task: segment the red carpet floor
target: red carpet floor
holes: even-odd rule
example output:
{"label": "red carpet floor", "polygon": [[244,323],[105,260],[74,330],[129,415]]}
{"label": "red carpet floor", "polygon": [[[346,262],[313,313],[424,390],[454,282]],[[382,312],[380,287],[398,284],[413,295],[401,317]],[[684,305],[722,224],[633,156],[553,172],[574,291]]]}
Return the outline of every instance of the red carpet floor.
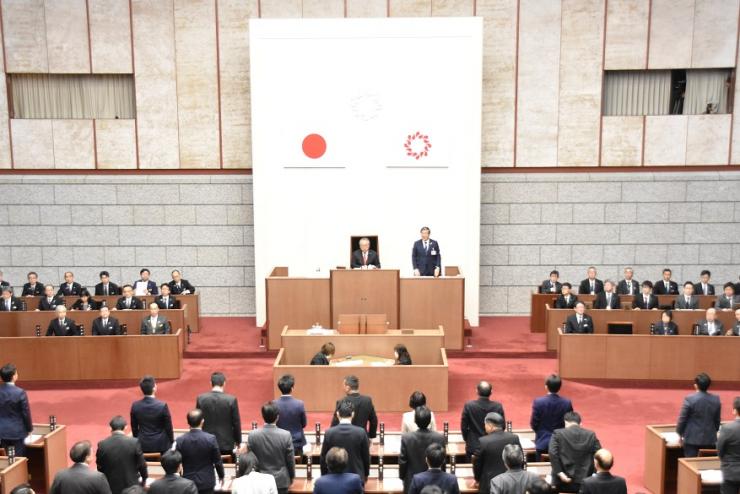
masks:
{"label": "red carpet floor", "polygon": [[[546,375],[556,370],[557,363],[554,358],[535,357],[544,353],[544,336],[529,334],[527,317],[482,318],[480,327],[473,330],[472,351],[464,352],[464,358],[450,358],[449,412],[437,412],[439,422],[448,420],[456,430],[459,426],[459,411],[466,400],[474,397],[477,380],[488,379],[494,384],[494,398],[503,402],[508,418],[516,428],[528,427],[531,400],[544,392],[543,382]],[[561,393],[573,399],[575,407],[584,417],[584,426],[595,430],[603,445],[613,451],[616,458],[615,471],[628,479],[630,493],[646,491],[642,482],[645,424],[675,423],[683,396],[691,390],[689,384],[667,386],[658,384],[637,388],[612,383],[600,384],[567,381]],[[56,385],[27,385],[35,421],[42,422],[51,414],[56,414],[59,423],[69,425],[68,442],[89,438],[95,442],[107,436],[107,423],[114,414],[127,415],[131,402],[140,397],[136,383],[97,382],[92,384]],[[256,355],[249,358],[189,358],[185,360],[182,379],[160,383],[158,396],[169,403],[176,427],[185,427],[185,414],[194,404],[196,395],[208,389],[210,372],[217,370],[225,372],[228,378],[227,391],[236,394],[239,400],[244,428],[248,428],[251,421],[259,420],[259,406],[272,397],[271,371],[272,357]],[[252,354],[259,349],[259,332],[252,319],[205,318],[203,322],[203,332],[194,335],[189,352],[207,352],[211,357],[218,352],[238,351]],[[740,391],[738,386],[733,389],[718,390],[723,403],[723,419],[731,419],[730,402]],[[400,415],[382,413],[380,418],[390,430],[400,428]],[[330,418],[327,414],[310,414],[309,423],[320,421],[325,429]],[[489,351],[505,353],[505,357],[481,358]],[[299,383],[295,394],[299,397],[303,391]]]}

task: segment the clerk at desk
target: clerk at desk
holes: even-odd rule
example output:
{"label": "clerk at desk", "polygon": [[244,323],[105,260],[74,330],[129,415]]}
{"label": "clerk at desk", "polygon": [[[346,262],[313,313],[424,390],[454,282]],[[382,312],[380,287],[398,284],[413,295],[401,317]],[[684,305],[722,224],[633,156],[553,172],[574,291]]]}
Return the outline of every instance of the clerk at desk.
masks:
{"label": "clerk at desk", "polygon": [[412,262],[415,276],[433,276],[438,277],[441,272],[441,255],[438,242],[430,238],[430,229],[426,226],[421,229],[421,239],[415,242],[412,251]]}
{"label": "clerk at desk", "polygon": [[353,269],[379,269],[381,267],[378,254],[373,250],[370,249],[370,242],[368,238],[365,237],[359,240],[359,249],[353,252],[351,267]]}

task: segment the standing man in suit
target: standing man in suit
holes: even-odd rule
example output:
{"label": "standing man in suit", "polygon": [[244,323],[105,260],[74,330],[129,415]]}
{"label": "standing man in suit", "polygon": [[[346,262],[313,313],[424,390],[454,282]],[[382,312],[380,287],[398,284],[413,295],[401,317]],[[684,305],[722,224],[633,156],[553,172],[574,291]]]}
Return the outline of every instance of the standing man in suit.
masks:
{"label": "standing man in suit", "polygon": [[187,421],[190,427],[190,431],[177,438],[175,442],[175,449],[182,454],[183,473],[184,477],[193,481],[198,489],[199,494],[213,494],[216,483],[216,472],[221,483],[224,478],[224,469],[216,437],[202,430],[203,416],[200,410],[196,409],[190,411],[187,415]]}
{"label": "standing man in suit", "polygon": [[326,431],[321,451],[320,464],[322,476],[328,472],[327,459],[327,454],[332,448],[337,447],[345,449],[348,454],[348,464],[346,472],[358,474],[364,482],[368,478],[370,469],[370,442],[366,431],[361,427],[354,425],[354,403],[348,399],[344,399],[338,405],[336,415],[338,422]]}
{"label": "standing man in suit", "polygon": [[122,287],[123,296],[119,298],[116,304],[115,310],[143,310],[144,308],[143,302],[139,299],[133,296],[133,287],[127,284]]}
{"label": "standing man in suit", "polygon": [[592,334],[594,330],[592,318],[587,314],[585,314],[585,304],[579,300],[576,304],[574,309],[575,313],[568,317],[566,321],[565,333],[586,334]]}
{"label": "standing man in suit", "polygon": [[0,375],[3,383],[0,387],[0,447],[6,448],[10,446],[14,446],[16,456],[25,456],[25,438],[32,433],[33,427],[28,398],[25,390],[17,386],[18,373],[14,364],[5,364],[0,371]]}
{"label": "standing man in suit", "polygon": [[211,382],[212,390],[198,396],[196,402],[196,408],[201,410],[204,418],[203,430],[215,436],[218,442],[220,453],[224,455],[231,455],[241,443],[241,423],[237,398],[224,392],[226,380],[225,375],[221,372],[214,372],[211,376]]}
{"label": "standing man in suit", "polygon": [[549,453],[552,470],[552,477],[555,488],[562,492],[578,492],[584,479],[588,477],[593,473],[594,465],[594,455],[601,447],[600,443],[594,432],[581,427],[581,416],[572,410],[564,416],[565,427],[554,431],[549,446]]}
{"label": "standing man in suit", "polygon": [[409,489],[409,494],[419,494],[432,490],[427,486],[437,486],[443,494],[459,494],[459,488],[457,478],[453,475],[442,470],[446,455],[444,446],[434,443],[426,447],[425,458],[428,469],[415,475],[412,480]]}
{"label": "standing man in suit", "polygon": [[561,292],[562,285],[559,281],[559,273],[556,269],[550,272],[549,279],[543,281],[540,287],[539,292],[542,294],[552,293],[553,294],[557,294]]}
{"label": "standing man in suit", "polygon": [[364,494],[364,487],[362,479],[358,474],[346,472],[349,458],[346,450],[339,447],[332,447],[326,455],[326,462],[328,473],[320,477],[314,484],[313,494]]}
{"label": "standing man in suit", "polygon": [[292,396],[295,384],[295,379],[291,374],[287,374],[280,377],[277,385],[281,393],[281,397],[274,401],[279,411],[279,417],[276,426],[291,433],[295,455],[301,455],[304,447],[307,443],[304,433],[304,429],[307,424],[307,420],[305,408],[303,401],[297,399]]}
{"label": "standing man in suit", "polygon": [[353,405],[353,411],[352,424],[365,429],[370,440],[376,437],[378,421],[374,406],[371,397],[359,394],[359,379],[353,375],[348,375],[344,380],[345,397],[337,401],[334,415],[331,425],[334,426],[339,424],[340,418],[335,412],[339,410],[340,404],[344,401],[350,401]]}
{"label": "standing man in suit", "polygon": [[154,302],[149,305],[150,312],[149,316],[144,318],[141,325],[141,335],[154,335],[169,334],[171,331],[169,322],[164,316],[159,314],[159,306]]}
{"label": "standing man in suit", "polygon": [[66,307],[64,305],[60,305],[55,308],[56,317],[50,321],[47,329],[46,336],[79,336],[79,331],[74,321],[66,317],[67,311]]}
{"label": "standing man in suit", "polygon": [[174,441],[174,434],[170,412],[167,404],[157,399],[155,395],[157,388],[155,377],[147,375],[142,378],[139,385],[144,397],[140,400],[132,403],[130,413],[132,433],[138,440],[144,453],[161,453],[170,449]]}
{"label": "standing man in suit", "polygon": [[164,453],[161,458],[160,463],[166,475],[160,479],[153,482],[150,487],[148,493],[151,494],[199,494],[196,485],[190,480],[180,476],[182,461],[182,455],[177,451],[169,450]]}
{"label": "standing man in suit", "polygon": [[678,284],[674,281],[671,280],[672,272],[670,268],[665,268],[662,273],[662,280],[655,282],[654,287],[654,293],[657,295],[678,295]]}
{"label": "standing man in suit", "polygon": [[738,304],[740,304],[740,297],[735,295],[735,285],[731,282],[729,282],[724,285],[723,290],[723,294],[718,297],[715,306],[717,309],[726,310],[732,310]]}
{"label": "standing man in suit", "polygon": [[179,309],[179,303],[177,302],[175,297],[170,294],[170,286],[164,282],[160,287],[161,294],[155,298],[154,302],[158,305],[160,309]]}
{"label": "standing man in suit", "polygon": [[142,268],[140,271],[140,279],[134,282],[133,285],[134,293],[137,295],[157,295],[158,293],[157,282],[150,280],[150,270],[146,268]]}
{"label": "standing man in suit", "polygon": [[139,484],[139,477],[141,477],[141,485],[145,486],[148,474],[146,461],[139,443],[136,439],[125,434],[126,422],[122,416],[115,416],[110,420],[111,436],[98,443],[96,458],[97,469],[106,476],[109,485],[113,494],[119,494],[128,487]]}
{"label": "standing man in suit", "polygon": [[373,250],[370,249],[370,242],[368,238],[362,238],[359,242],[359,249],[353,252],[351,266],[352,269],[379,269],[381,267],[378,254]]}
{"label": "standing man in suit", "polygon": [[715,449],[717,441],[717,432],[720,428],[721,404],[719,396],[707,392],[711,385],[711,377],[704,372],[695,377],[694,384],[695,393],[687,396],[684,400],[679,417],[676,430],[680,437],[685,457],[697,457],[700,449]]}
{"label": "standing man in suit", "polygon": [[38,282],[38,277],[37,273],[32,271],[33,272],[29,272],[27,276],[28,282],[24,284],[21,296],[26,297],[38,296],[42,296],[44,292],[44,286]]}
{"label": "standing man in suit", "polygon": [[579,294],[590,294],[595,295],[603,291],[603,282],[596,278],[597,273],[595,267],[592,266],[588,268],[587,274],[587,278],[581,281],[579,288]]}
{"label": "standing man in suit", "polygon": [[2,287],[1,292],[2,292],[0,302],[0,311],[20,311],[24,310],[23,302],[17,298],[13,296],[12,288],[8,287]]}
{"label": "standing man in suit", "polygon": [[700,282],[696,283],[695,287],[697,295],[715,295],[715,289],[714,285],[710,283],[711,273],[709,270],[702,270],[700,276]]}
{"label": "standing man in suit", "polygon": [[626,267],[624,270],[624,279],[620,281],[617,286],[617,295],[625,295],[636,296],[639,294],[640,288],[639,282],[633,279],[634,270],[630,267]]}
{"label": "standing man in suit", "polygon": [[598,294],[594,302],[594,309],[600,309],[613,310],[622,308],[621,307],[619,296],[614,291],[614,283],[610,280],[606,280],[604,283],[604,291]]}
{"label": "standing man in suit", "polygon": [[99,276],[101,282],[95,285],[95,296],[113,296],[120,295],[121,293],[119,286],[111,282],[110,281],[110,276],[108,271],[100,271]]}
{"label": "standing man in suit", "polygon": [[554,308],[559,309],[573,309],[577,301],[577,296],[571,293],[572,288],[570,283],[566,282],[561,285],[561,295],[555,300]]}
{"label": "standing man in suit", "polygon": [[506,466],[507,471],[496,477],[491,481],[490,490],[493,494],[499,494],[520,493],[529,492],[531,486],[541,479],[536,473],[524,470],[526,458],[520,446],[511,444],[505,446],[503,453],[503,460]]}
{"label": "standing man in suit", "polygon": [[479,493],[489,493],[492,479],[506,471],[506,466],[503,459],[503,452],[506,446],[510,444],[520,445],[520,441],[518,436],[505,430],[506,426],[502,416],[493,412],[486,415],[485,420],[485,427],[486,435],[479,438],[479,447],[474,456],[473,468],[475,481],[479,484]]}
{"label": "standing man in suit", "polygon": [[168,284],[170,288],[171,293],[177,295],[183,294],[184,295],[190,294],[194,294],[196,290],[194,286],[188,282],[188,280],[182,278],[179,270],[173,270],[171,274],[172,280]]}
{"label": "standing man in suit", "polygon": [[466,444],[465,449],[468,457],[472,457],[479,447],[479,438],[485,435],[485,417],[492,412],[497,413],[505,420],[504,408],[501,403],[490,399],[493,389],[492,385],[486,381],[480,381],[477,385],[477,399],[466,402],[463,408],[461,419],[461,432]]}
{"label": "standing man in suit", "polygon": [[594,465],[596,472],[594,476],[584,479],[580,492],[582,494],[627,494],[627,488],[625,479],[621,477],[612,475],[610,471],[613,465],[613,456],[611,452],[605,449],[599,449],[594,456]]}
{"label": "standing man in suit", "polygon": [[264,426],[260,429],[251,431],[248,437],[248,450],[255,454],[259,462],[261,472],[272,475],[275,479],[279,494],[286,494],[295,477],[295,459],[292,438],[290,432],[277,428],[276,423],[279,417],[279,410],[273,402],[267,402],[262,407],[261,411],[264,422]]}
{"label": "standing man in suit", "polygon": [[642,283],[642,294],[634,297],[632,304],[632,308],[636,310],[651,310],[658,309],[659,305],[658,297],[652,294],[653,283],[647,280]]}
{"label": "standing man in suit", "polygon": [[69,456],[74,465],[66,469],[58,471],[55,476],[49,494],[111,494],[111,490],[104,474],[97,471],[92,470],[89,466],[92,461],[92,448],[89,441],[81,441],[74,444],[70,450]]}
{"label": "standing man in suit", "polygon": [[39,308],[36,310],[45,311],[51,311],[55,310],[57,306],[64,305],[64,298],[60,296],[54,295],[54,288],[52,284],[48,284],[44,286],[44,294],[39,302]]}
{"label": "standing man in suit", "polygon": [[432,418],[431,411],[425,406],[420,406],[415,409],[414,413],[415,422],[418,428],[416,431],[406,433],[402,435],[399,460],[399,477],[404,481],[404,492],[408,493],[412,479],[416,474],[427,470],[427,465],[424,459],[427,447],[432,444],[437,444],[443,448],[445,444],[445,440],[443,435],[437,432],[431,431],[429,427]]}
{"label": "standing man in suit", "polygon": [[733,409],[734,421],[725,424],[721,427],[717,444],[718,453],[721,463],[722,480],[721,490],[721,494],[737,494],[740,490],[740,395],[733,400]]}
{"label": "standing man in suit", "polygon": [[699,302],[698,297],[693,294],[694,290],[694,286],[692,282],[688,281],[684,283],[682,295],[677,296],[675,304],[676,309],[683,310],[695,310],[699,308]]}
{"label": "standing man in suit", "polygon": [[92,331],[93,336],[121,335],[122,333],[119,321],[115,318],[110,316],[110,309],[106,306],[102,306],[100,309],[100,316],[93,320]]}
{"label": "standing man in suit", "polygon": [[415,242],[412,249],[412,264],[414,272],[414,276],[430,276],[439,277],[441,273],[441,253],[437,241],[429,238],[430,234],[430,230],[427,226],[420,228],[421,238]]}
{"label": "standing man in suit", "polygon": [[545,380],[545,386],[548,392],[547,395],[537,398],[533,401],[530,425],[535,432],[536,460],[540,461],[541,455],[548,452],[550,440],[554,431],[565,427],[564,418],[566,413],[573,411],[572,403],[569,399],[562,397],[558,394],[562,385],[562,380],[557,374],[552,374]]}
{"label": "standing man in suit", "polygon": [[698,334],[708,336],[721,336],[725,334],[724,327],[722,321],[716,318],[716,309],[712,308],[708,308],[705,314],[705,319],[699,322],[699,329]]}
{"label": "standing man in suit", "polygon": [[80,295],[82,290],[82,286],[78,283],[74,281],[74,274],[70,271],[64,272],[64,278],[65,282],[61,284],[56,296],[69,297],[75,296],[76,297]]}

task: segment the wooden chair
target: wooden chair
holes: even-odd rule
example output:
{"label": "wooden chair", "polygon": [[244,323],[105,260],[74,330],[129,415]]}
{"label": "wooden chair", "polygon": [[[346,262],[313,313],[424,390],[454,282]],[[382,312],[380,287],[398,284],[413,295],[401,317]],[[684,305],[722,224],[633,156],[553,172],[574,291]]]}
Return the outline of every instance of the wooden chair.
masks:
{"label": "wooden chair", "polygon": [[340,314],[339,319],[337,322],[337,331],[341,334],[359,334],[362,316],[358,314]]}
{"label": "wooden chair", "polygon": [[369,334],[384,334],[388,330],[389,322],[386,314],[368,314],[364,316],[365,324],[364,333]]}
{"label": "wooden chair", "polygon": [[714,457],[718,456],[718,450],[716,449],[699,449],[698,453],[698,457]]}
{"label": "wooden chair", "polygon": [[161,454],[159,453],[144,453],[144,457],[147,462],[160,462],[161,458]]}

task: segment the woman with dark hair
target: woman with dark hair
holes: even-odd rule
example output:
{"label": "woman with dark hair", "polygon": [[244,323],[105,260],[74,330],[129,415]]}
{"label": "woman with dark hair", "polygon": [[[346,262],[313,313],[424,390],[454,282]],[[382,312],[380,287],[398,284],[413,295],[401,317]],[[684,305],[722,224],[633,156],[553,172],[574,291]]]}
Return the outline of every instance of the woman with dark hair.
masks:
{"label": "woman with dark hair", "polygon": [[258,459],[252,452],[240,454],[238,467],[236,473],[236,478],[232,483],[232,494],[278,494],[275,478],[271,475],[258,472],[259,464]]}
{"label": "woman with dark hair", "polygon": [[83,288],[80,293],[80,298],[72,305],[71,310],[81,310],[85,311],[92,310],[98,310],[102,304],[102,303],[94,300],[91,295],[87,288]]}
{"label": "woman with dark hair", "polygon": [[397,344],[394,348],[394,352],[395,360],[394,365],[412,365],[412,361],[409,353],[405,345],[401,344]]}
{"label": "woman with dark hair", "polygon": [[329,365],[330,359],[334,356],[335,352],[335,347],[332,342],[328,342],[321,346],[320,352],[315,355],[311,360],[310,365]]}
{"label": "woman with dark hair", "polygon": [[661,321],[655,324],[653,330],[652,334],[657,335],[678,335],[678,328],[676,324],[672,321],[672,310],[664,310],[661,315]]}
{"label": "woman with dark hair", "polygon": [[[415,391],[410,395],[409,402],[409,406],[412,410],[404,413],[402,417],[401,433],[412,432],[418,430],[418,426],[415,422],[415,410],[419,407],[426,406],[426,397],[424,393],[420,391]],[[428,429],[432,431],[436,431],[436,426],[434,413],[432,411],[431,416],[431,420]]]}

